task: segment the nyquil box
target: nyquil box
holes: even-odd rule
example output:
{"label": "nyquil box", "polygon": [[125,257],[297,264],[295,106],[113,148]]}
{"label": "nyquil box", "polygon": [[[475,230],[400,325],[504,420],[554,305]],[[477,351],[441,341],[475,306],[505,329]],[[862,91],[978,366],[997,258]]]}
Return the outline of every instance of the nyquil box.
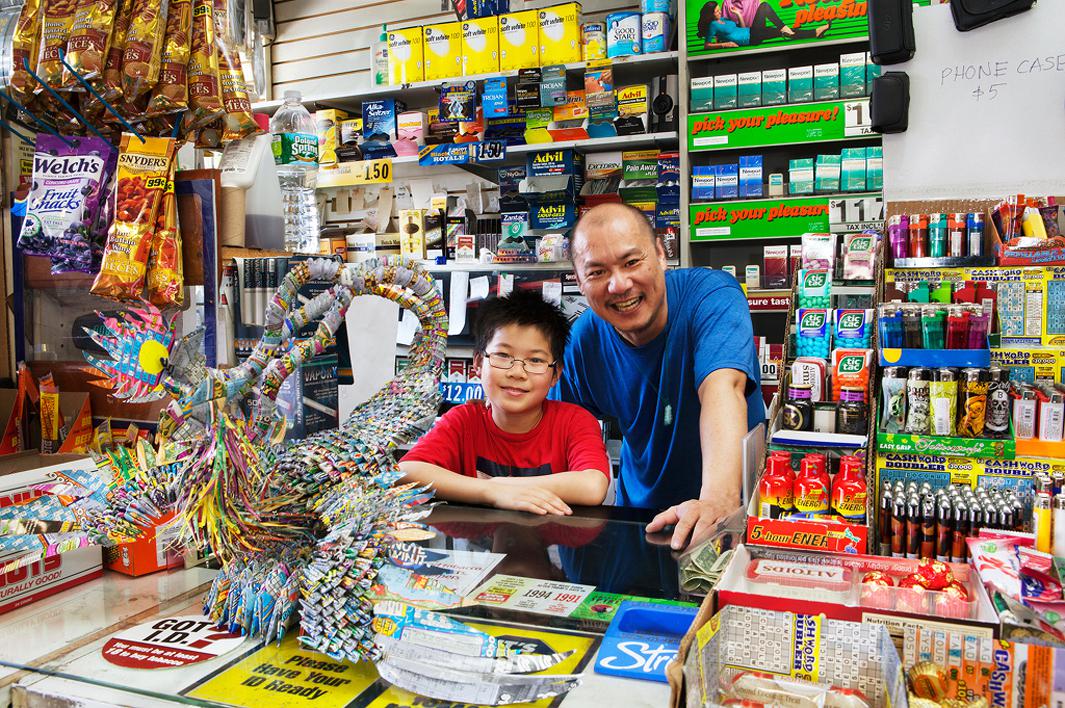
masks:
{"label": "nyquil box", "polygon": [[[102,556],[100,547],[91,546],[61,554],[0,575],[0,613],[10,611],[96,578],[102,575]],[[91,458],[79,455],[42,455],[34,451],[0,457],[0,508],[27,501],[42,495],[33,487],[59,481],[56,472],[73,469],[95,471],[96,467]],[[0,554],[0,565],[17,557],[18,553]]]}

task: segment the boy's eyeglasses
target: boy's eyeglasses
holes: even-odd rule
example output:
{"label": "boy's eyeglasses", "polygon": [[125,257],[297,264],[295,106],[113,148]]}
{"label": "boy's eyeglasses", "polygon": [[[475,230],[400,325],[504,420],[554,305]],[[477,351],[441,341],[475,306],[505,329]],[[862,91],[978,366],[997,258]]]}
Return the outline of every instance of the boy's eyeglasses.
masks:
{"label": "boy's eyeglasses", "polygon": [[544,374],[554,367],[557,362],[547,362],[546,360],[535,358],[525,360],[515,358],[508,354],[499,352],[495,353],[488,353],[487,357],[490,365],[494,368],[505,370],[509,370],[517,363],[521,363],[526,373],[533,374]]}

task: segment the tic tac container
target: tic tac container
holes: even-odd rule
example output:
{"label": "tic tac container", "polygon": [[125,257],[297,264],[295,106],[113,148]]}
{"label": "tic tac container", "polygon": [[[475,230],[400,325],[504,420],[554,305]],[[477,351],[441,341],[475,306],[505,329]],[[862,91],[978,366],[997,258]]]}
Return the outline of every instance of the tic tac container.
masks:
{"label": "tic tac container", "polygon": [[667,51],[670,34],[670,16],[666,13],[649,13],[643,15],[641,20],[642,50],[644,54]]}
{"label": "tic tac container", "polygon": [[625,56],[638,55],[642,53],[642,37],[641,14],[637,12],[619,12],[606,15],[606,35],[607,57],[612,58]]}

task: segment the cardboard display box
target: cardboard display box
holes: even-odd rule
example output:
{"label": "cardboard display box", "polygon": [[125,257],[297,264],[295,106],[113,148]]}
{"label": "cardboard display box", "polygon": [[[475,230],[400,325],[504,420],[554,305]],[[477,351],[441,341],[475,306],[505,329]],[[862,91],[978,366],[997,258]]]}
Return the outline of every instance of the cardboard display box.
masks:
{"label": "cardboard display box", "polygon": [[[739,674],[746,672],[758,672],[861,692],[872,706],[906,706],[906,685],[902,675],[900,659],[885,630],[879,626],[829,619],[818,616],[732,606],[726,607],[712,617],[712,601],[708,597],[684,639],[677,657],[667,668],[671,692],[670,707],[717,705],[731,698],[725,692]],[[702,685],[691,685],[685,675],[704,677]]]}
{"label": "cardboard display box", "polygon": [[[101,576],[102,572],[101,548],[88,547],[61,554],[0,575],[0,613],[6,612]],[[29,501],[42,494],[33,490],[33,486],[57,481],[57,472],[70,469],[95,470],[96,466],[91,458],[78,455],[45,455],[32,451],[0,457],[0,508]],[[0,555],[0,563],[15,559],[16,555]]]}
{"label": "cardboard display box", "polygon": [[104,549],[106,568],[133,577],[184,566],[182,549],[174,544],[181,530],[180,520],[175,518],[176,513],[171,511],[159,518],[154,526],[145,530],[145,535],[135,542],[122,544]]}

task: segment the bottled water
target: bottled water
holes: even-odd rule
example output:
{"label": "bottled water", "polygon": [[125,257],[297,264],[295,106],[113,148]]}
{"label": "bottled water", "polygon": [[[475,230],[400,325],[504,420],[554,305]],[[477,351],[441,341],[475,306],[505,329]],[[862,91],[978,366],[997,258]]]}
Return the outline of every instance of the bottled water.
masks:
{"label": "bottled water", "polygon": [[272,148],[282,194],[284,222],[284,242],[286,250],[295,252],[318,253],[319,222],[315,191],[318,159],[318,143],[315,123],[309,111],[302,105],[300,91],[290,91],[284,93],[284,104],[275,114],[270,122],[270,129],[273,136]]}

